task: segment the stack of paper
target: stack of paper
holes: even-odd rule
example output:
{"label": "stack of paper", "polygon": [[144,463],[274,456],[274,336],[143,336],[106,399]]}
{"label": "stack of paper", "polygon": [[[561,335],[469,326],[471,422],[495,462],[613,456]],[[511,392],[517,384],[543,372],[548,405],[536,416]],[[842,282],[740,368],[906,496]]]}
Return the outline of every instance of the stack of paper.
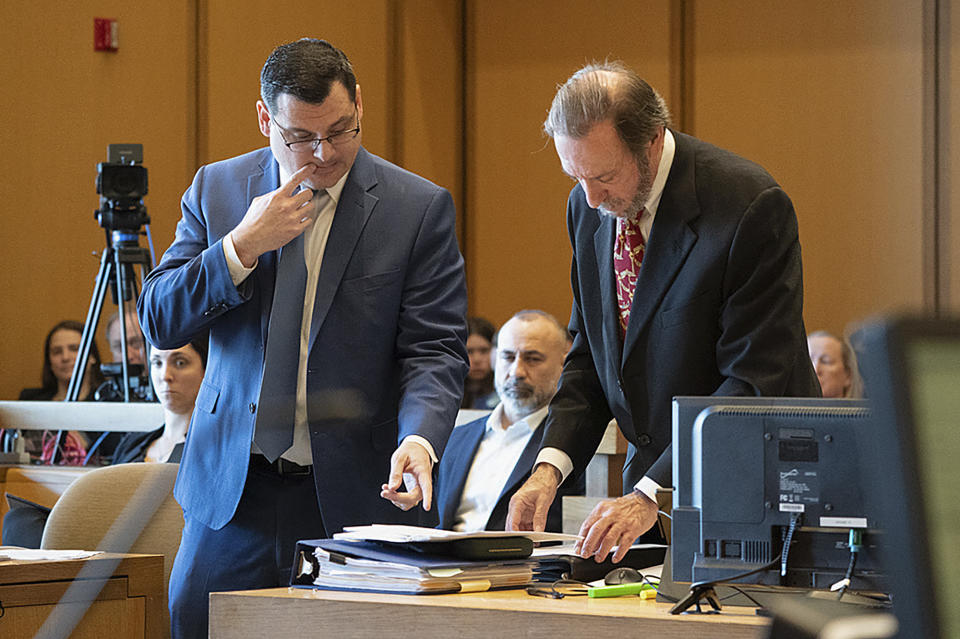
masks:
{"label": "stack of paper", "polygon": [[462,532],[414,526],[385,524],[375,524],[367,526],[346,526],[343,532],[334,534],[335,539],[391,542],[398,543],[447,541],[457,539],[474,539],[508,537],[524,537],[536,543],[547,542],[575,542],[580,536],[559,533],[523,531],[492,531]]}
{"label": "stack of paper", "polygon": [[531,581],[535,562],[527,560],[471,561],[429,555],[412,550],[365,541],[350,541],[323,539],[298,541],[296,564],[293,584],[331,589],[418,594],[480,591],[501,588],[522,587]]}

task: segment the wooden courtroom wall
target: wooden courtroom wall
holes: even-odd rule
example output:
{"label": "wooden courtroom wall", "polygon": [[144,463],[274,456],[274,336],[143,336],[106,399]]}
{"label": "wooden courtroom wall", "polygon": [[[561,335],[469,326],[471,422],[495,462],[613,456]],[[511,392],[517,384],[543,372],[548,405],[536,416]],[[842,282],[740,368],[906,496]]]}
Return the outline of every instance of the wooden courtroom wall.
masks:
{"label": "wooden courtroom wall", "polygon": [[[500,323],[521,307],[540,307],[565,320],[569,312],[569,246],[563,217],[571,185],[540,127],[557,84],[588,60],[616,57],[639,70],[668,100],[680,128],[760,162],[774,174],[794,200],[800,221],[805,265],[807,327],[837,330],[873,312],[899,307],[960,309],[960,223],[951,223],[951,210],[960,210],[948,148],[960,148],[960,119],[951,117],[960,100],[949,56],[942,56],[940,178],[931,175],[929,35],[930,0],[920,3],[885,0],[792,3],[737,0],[582,1],[434,0],[281,1],[266,7],[248,0],[182,0],[160,4],[81,0],[65,4],[47,1],[0,4],[4,115],[0,236],[6,259],[0,279],[0,398],[15,398],[21,387],[39,383],[42,340],[50,325],[65,317],[84,318],[104,238],[91,213],[98,204],[92,181],[109,142],[143,142],[150,175],[149,207],[158,257],[172,240],[180,196],[198,165],[264,145],[253,115],[260,67],[274,45],[305,35],[326,37],[345,50],[356,66],[365,101],[364,145],[451,189],[458,206],[462,246],[467,260],[470,310]],[[121,51],[112,54],[92,52],[92,17],[118,18]],[[960,40],[960,27],[948,25],[946,53]],[[934,222],[928,202],[935,191],[942,197]],[[960,0],[950,0],[940,11],[960,15]]]}
{"label": "wooden courtroom wall", "polygon": [[471,313],[486,316],[498,325],[520,309],[539,308],[552,313],[566,324],[572,300],[569,281],[571,254],[565,221],[565,205],[572,181],[563,174],[552,143],[540,130],[558,84],[586,62],[618,57],[638,69],[670,100],[671,4],[668,0],[638,3],[630,0],[602,0],[594,2],[571,0],[532,0],[520,3],[477,0],[468,2],[467,93],[467,215],[465,233]]}
{"label": "wooden courtroom wall", "polygon": [[758,162],[773,174],[793,200],[799,218],[804,267],[806,329],[842,332],[846,323],[883,310],[906,306],[918,308],[923,304],[923,182],[922,5],[898,0],[862,0],[758,3],[747,0],[694,3],[691,107],[694,134]]}
{"label": "wooden courtroom wall", "polygon": [[[195,168],[192,132],[193,91],[193,10],[189,1],[177,0],[161,3],[131,3],[120,0],[77,0],[70,2],[11,0],[0,3],[0,70],[0,108],[7,123],[0,131],[0,244],[4,253],[0,283],[0,399],[16,399],[22,386],[40,386],[43,340],[49,329],[61,319],[85,320],[99,264],[99,254],[106,246],[104,234],[92,215],[99,204],[94,184],[97,162],[105,161],[108,143],[138,142],[144,144],[144,163],[149,169],[149,195],[144,199],[152,219],[158,257],[173,234],[180,196]],[[119,20],[119,52],[93,52],[93,19],[96,15]],[[104,314],[114,312],[108,296]],[[100,352],[110,359],[103,339]]]}

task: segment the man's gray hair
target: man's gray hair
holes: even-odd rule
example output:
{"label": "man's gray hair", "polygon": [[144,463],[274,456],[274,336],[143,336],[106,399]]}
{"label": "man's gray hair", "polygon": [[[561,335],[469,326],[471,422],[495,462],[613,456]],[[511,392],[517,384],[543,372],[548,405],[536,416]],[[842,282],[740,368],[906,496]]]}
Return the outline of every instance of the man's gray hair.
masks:
{"label": "man's gray hair", "polygon": [[620,138],[635,157],[642,157],[647,144],[654,138],[660,127],[670,127],[670,113],[663,98],[645,81],[619,61],[608,61],[601,63],[591,63],[574,73],[558,90],[543,126],[545,133],[551,137],[559,135],[576,139],[587,135],[594,125],[607,120],[612,122]]}

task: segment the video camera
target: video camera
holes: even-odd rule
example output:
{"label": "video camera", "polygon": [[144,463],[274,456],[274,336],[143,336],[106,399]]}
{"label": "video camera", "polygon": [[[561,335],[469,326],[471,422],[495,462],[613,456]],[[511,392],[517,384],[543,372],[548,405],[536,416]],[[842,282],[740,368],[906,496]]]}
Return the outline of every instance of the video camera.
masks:
{"label": "video camera", "polygon": [[108,149],[108,161],[97,164],[96,190],[100,197],[101,207],[94,213],[102,227],[109,230],[137,231],[143,225],[150,221],[142,200],[148,191],[148,179],[146,167],[142,166],[143,154],[142,144],[109,144]]}
{"label": "video camera", "polygon": [[[119,402],[124,401],[124,377],[121,363],[102,363],[100,368],[105,380],[95,391],[94,400],[100,402]],[[137,364],[128,364],[128,376],[125,381],[129,391],[129,401],[149,402],[154,400],[150,385],[150,381],[144,370],[144,366]]]}

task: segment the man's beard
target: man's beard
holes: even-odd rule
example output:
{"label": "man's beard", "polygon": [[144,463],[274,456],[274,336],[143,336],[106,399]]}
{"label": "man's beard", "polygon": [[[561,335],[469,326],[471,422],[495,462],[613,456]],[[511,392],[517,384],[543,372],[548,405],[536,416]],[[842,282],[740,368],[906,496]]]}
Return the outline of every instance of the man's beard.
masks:
{"label": "man's beard", "polygon": [[502,402],[508,405],[513,413],[519,415],[518,419],[528,416],[548,403],[554,393],[552,389],[548,392],[538,392],[536,388],[525,382],[520,381],[504,384],[496,383],[496,390]]}
{"label": "man's beard", "polygon": [[616,207],[624,201],[621,199],[617,199],[601,204],[597,209],[604,215],[615,218],[622,218],[633,221],[639,218],[651,193],[655,176],[646,161],[642,159],[637,161],[639,177],[637,190],[628,205],[619,213],[606,207],[608,203]]}

